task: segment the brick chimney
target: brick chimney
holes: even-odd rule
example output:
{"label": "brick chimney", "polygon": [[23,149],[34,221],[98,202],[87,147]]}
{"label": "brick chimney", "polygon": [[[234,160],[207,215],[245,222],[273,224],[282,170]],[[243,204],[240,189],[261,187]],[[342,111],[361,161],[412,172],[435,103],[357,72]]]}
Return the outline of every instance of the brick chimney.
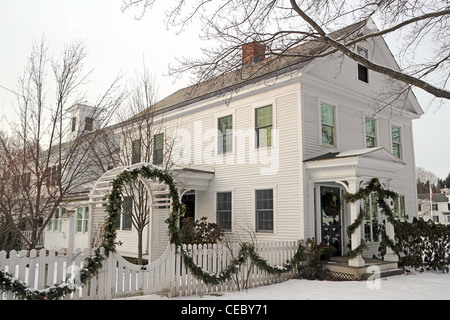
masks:
{"label": "brick chimney", "polygon": [[248,65],[261,61],[265,59],[266,48],[264,44],[255,41],[247,44],[244,44],[242,48],[242,61],[243,65]]}

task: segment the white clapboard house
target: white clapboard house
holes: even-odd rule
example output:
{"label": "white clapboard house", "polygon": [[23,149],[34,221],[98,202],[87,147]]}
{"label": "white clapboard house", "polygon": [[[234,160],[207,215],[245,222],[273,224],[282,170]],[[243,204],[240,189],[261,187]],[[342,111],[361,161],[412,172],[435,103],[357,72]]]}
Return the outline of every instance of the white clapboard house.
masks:
{"label": "white clapboard house", "polygon": [[[355,192],[373,178],[379,178],[385,187],[397,192],[400,196],[394,207],[399,218],[417,216],[417,194],[415,184],[415,171],[412,122],[424,113],[411,92],[396,104],[383,105],[381,100],[396,85],[392,81],[339,54],[310,61],[300,57],[278,58],[264,55],[265,48],[255,41],[243,49],[244,66],[238,70],[178,91],[158,102],[154,107],[154,123],[161,123],[160,135],[172,142],[170,155],[171,167],[190,215],[197,219],[207,217],[209,222],[216,222],[231,237],[255,236],[259,241],[293,240],[313,238],[318,242],[325,242],[336,247],[338,255],[344,255],[348,249],[357,247],[363,238],[370,247],[362,256],[350,260],[348,264],[357,266],[364,263],[363,259],[377,254],[379,239],[378,227],[382,219],[372,199],[367,199],[364,204],[371,217],[349,237],[345,228],[358,217],[359,205],[352,205],[339,201],[344,192]],[[93,182],[85,197],[66,219],[65,244],[74,247],[93,244],[96,233],[104,218],[104,198],[111,180],[126,167],[120,166],[107,171],[99,180]],[[153,203],[150,213],[150,223],[144,235],[144,252],[150,261],[157,259],[167,247],[168,241],[166,219],[170,209],[164,203],[164,186],[154,184],[151,188]],[[356,44],[354,50],[372,61],[393,69],[400,69],[383,38],[379,37]],[[136,254],[136,233],[124,217],[121,221],[118,237],[123,243],[118,252],[131,256]],[[334,33],[334,38],[347,37],[373,30],[373,22],[355,24]],[[150,161],[161,165],[166,144],[155,145],[154,158]],[[304,50],[324,50],[318,44],[310,43],[293,49],[300,53]],[[63,242],[51,243],[50,230],[46,235],[46,245],[59,247]],[[132,163],[132,154],[128,168],[139,167],[141,163]],[[135,143],[131,153],[139,153],[139,143]],[[388,253],[384,259],[396,260],[395,256]]]}

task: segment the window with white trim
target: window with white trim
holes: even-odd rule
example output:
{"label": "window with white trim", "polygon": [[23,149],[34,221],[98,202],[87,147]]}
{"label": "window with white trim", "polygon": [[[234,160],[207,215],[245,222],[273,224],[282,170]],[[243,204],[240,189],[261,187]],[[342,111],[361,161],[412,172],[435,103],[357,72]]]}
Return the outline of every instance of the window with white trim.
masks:
{"label": "window with white trim", "polygon": [[89,207],[85,206],[86,207],[78,207],[77,210],[76,230],[79,233],[84,233],[88,232],[89,216]]}
{"label": "window with white trim", "polygon": [[132,222],[131,218],[133,213],[133,197],[131,196],[124,196],[123,199],[122,211],[120,215],[118,216],[118,220],[119,230],[131,230],[132,228]]}
{"label": "window with white trim", "polygon": [[255,120],[256,142],[256,148],[269,147],[272,145],[272,128],[273,126],[272,105],[267,105],[269,106],[262,107],[255,110]]}
{"label": "window with white trim", "polygon": [[273,189],[265,189],[263,190],[255,190],[256,208],[256,232],[274,232],[274,216],[273,193]]}
{"label": "window with white trim", "polygon": [[232,227],[232,192],[218,192],[216,198],[216,220],[218,225],[221,230],[231,231]]}
{"label": "window with white trim", "polygon": [[401,127],[393,125],[391,127],[391,133],[392,149],[392,153],[397,157],[400,159],[402,159],[402,151],[401,132]]}
{"label": "window with white trim", "polygon": [[153,164],[156,165],[161,165],[163,164],[164,156],[164,133],[159,133],[154,136],[153,158]]}
{"label": "window with white trim", "polygon": [[366,144],[366,148],[371,148],[376,147],[377,143],[376,138],[376,123],[375,119],[367,117],[365,119],[365,130]]}
{"label": "window with white trim", "polygon": [[[369,79],[368,78],[368,71],[367,67],[363,66],[363,65],[358,63],[358,80],[368,83]],[[357,46],[357,51],[358,55],[359,55],[367,59],[368,59],[368,50],[359,46]]]}
{"label": "window with white trim", "polygon": [[233,126],[232,120],[232,115],[228,115],[220,118],[218,118],[218,154],[223,154],[227,153],[232,152],[233,146],[233,136],[232,132]]}
{"label": "window with white trim", "polygon": [[132,150],[131,164],[139,163],[141,160],[141,140],[139,139],[132,141]]}
{"label": "window with white trim", "polygon": [[403,195],[399,195],[397,199],[398,200],[394,202],[394,218],[402,221],[406,220],[405,198],[405,196]]}
{"label": "window with white trim", "polygon": [[323,145],[327,145],[334,146],[336,145],[336,128],[335,123],[336,125],[335,112],[335,107],[329,104],[321,103],[321,141]]}
{"label": "window with white trim", "polygon": [[364,234],[364,238],[366,242],[375,242],[379,241],[379,218],[377,201],[377,197],[375,193],[371,193],[371,194],[363,198],[362,205],[365,214],[365,218],[363,222],[364,228],[363,230]]}

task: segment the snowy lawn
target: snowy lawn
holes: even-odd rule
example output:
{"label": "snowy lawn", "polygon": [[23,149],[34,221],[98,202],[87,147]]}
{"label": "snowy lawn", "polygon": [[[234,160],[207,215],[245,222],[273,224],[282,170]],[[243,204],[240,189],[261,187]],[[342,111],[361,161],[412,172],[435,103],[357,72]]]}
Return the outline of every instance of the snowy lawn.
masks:
{"label": "snowy lawn", "polygon": [[[419,273],[417,272],[406,275],[393,276],[372,281],[342,281],[336,282],[330,281],[290,280],[282,283],[254,288],[245,291],[237,292],[223,292],[218,294],[198,296],[178,297],[173,298],[170,300],[284,300],[331,300],[335,299],[344,300],[375,300],[379,299],[388,300],[450,300],[450,274],[429,272]],[[168,298],[157,295],[148,295],[123,298],[127,300],[168,300]]]}

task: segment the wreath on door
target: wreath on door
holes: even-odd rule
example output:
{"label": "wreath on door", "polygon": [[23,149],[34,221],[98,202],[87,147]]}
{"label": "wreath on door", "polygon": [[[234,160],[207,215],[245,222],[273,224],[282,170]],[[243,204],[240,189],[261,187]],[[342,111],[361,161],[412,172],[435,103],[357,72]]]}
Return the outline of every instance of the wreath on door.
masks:
{"label": "wreath on door", "polygon": [[330,193],[327,193],[322,196],[322,208],[327,216],[334,218],[339,215],[341,208],[341,202],[338,196]]}

